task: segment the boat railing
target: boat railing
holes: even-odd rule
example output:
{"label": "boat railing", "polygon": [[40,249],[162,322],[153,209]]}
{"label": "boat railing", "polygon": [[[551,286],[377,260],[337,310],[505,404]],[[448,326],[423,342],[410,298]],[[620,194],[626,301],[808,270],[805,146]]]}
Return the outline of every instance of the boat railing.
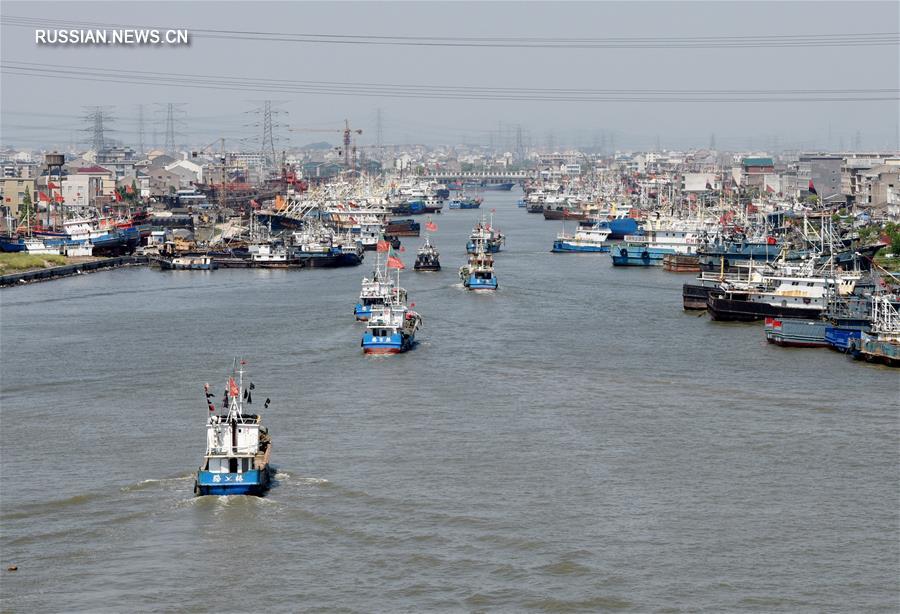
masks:
{"label": "boat railing", "polygon": [[208,447],[206,456],[223,456],[246,455],[255,455],[259,450],[259,445],[253,445],[251,446],[224,446]]}

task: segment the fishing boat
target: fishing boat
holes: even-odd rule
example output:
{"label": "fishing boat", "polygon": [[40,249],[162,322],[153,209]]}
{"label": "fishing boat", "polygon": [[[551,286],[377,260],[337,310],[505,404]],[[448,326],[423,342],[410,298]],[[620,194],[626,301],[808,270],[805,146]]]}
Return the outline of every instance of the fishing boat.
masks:
{"label": "fishing boat", "polygon": [[248,246],[248,251],[252,265],[259,268],[288,268],[294,266],[300,266],[300,262],[282,242],[274,242],[270,243],[265,243],[255,244]]}
{"label": "fishing boat", "polygon": [[416,237],[420,236],[420,223],[411,219],[398,219],[388,221],[384,230],[384,237],[394,237],[409,236]]}
{"label": "fishing boat", "polygon": [[645,227],[643,233],[638,235],[626,235],[623,242],[611,246],[611,255],[614,266],[662,266],[664,257],[669,254],[694,255],[706,234],[702,222],[698,223],[692,220],[674,220],[652,227]]}
{"label": "fishing boat", "polygon": [[450,209],[479,209],[482,203],[482,199],[477,197],[468,197],[464,192],[457,197],[450,200],[448,207]]}
{"label": "fishing boat", "polygon": [[355,266],[360,264],[364,258],[364,249],[359,240],[348,234],[342,235],[320,223],[308,223],[302,231],[294,231],[291,236],[292,257],[306,267],[332,267]]}
{"label": "fishing boat", "polygon": [[872,321],[871,332],[862,332],[859,338],[851,340],[849,352],[854,358],[874,362],[882,363],[892,367],[900,367],[900,314],[890,298],[884,295],[873,297],[872,302]]}
{"label": "fishing boat", "polygon": [[390,301],[373,309],[361,341],[361,345],[365,354],[395,354],[405,352],[413,348],[415,343],[415,333],[421,327],[422,319],[420,315],[399,301]]}
{"label": "fishing boat", "polygon": [[[245,361],[236,361],[227,383],[221,411],[217,411],[208,384],[204,385],[208,409],[206,450],[203,461],[196,474],[194,489],[196,495],[262,495],[270,488],[273,472],[270,463],[272,442],[267,428],[262,425],[260,415],[244,411],[246,406],[252,405],[252,391],[256,388],[252,382],[245,388],[243,382]],[[263,408],[268,408],[270,400],[266,399]]]}
{"label": "fishing boat", "polygon": [[610,234],[610,230],[597,223],[579,224],[574,234],[568,234],[564,231],[558,234],[551,251],[555,253],[600,253],[609,251],[609,246],[606,242]]}
{"label": "fishing boat", "polygon": [[476,244],[474,253],[470,254],[467,265],[460,268],[459,275],[466,289],[476,291],[494,291],[498,289],[499,285],[494,269],[493,256],[487,248],[485,241],[479,240]]}
{"label": "fishing boat", "polygon": [[566,220],[583,221],[587,219],[587,213],[577,206],[565,201],[561,204],[551,205],[549,200],[544,203],[542,211],[545,220]]}
{"label": "fishing boat", "polygon": [[819,319],[767,317],[765,320],[764,329],[767,341],[774,344],[785,347],[801,347],[805,348],[828,347],[829,343],[826,337],[826,321]]}
{"label": "fishing boat", "polygon": [[218,268],[217,263],[208,255],[179,255],[181,256],[167,257],[161,256],[155,259],[162,270],[189,270],[210,271]]}
{"label": "fishing boat", "polygon": [[839,274],[833,277],[820,275],[813,276],[812,271],[805,271],[806,274],[765,276],[761,285],[754,287],[733,287],[726,282],[717,290],[710,292],[707,301],[707,310],[714,321],[754,321],[770,317],[812,319],[818,319],[825,309],[830,295],[845,296],[852,294],[860,275],[856,273]]}
{"label": "fishing boat", "polygon": [[486,181],[477,182],[467,181],[462,184],[462,189],[471,189],[495,191],[511,191],[515,184],[512,182],[505,182],[493,183]]}
{"label": "fishing boat", "polygon": [[386,267],[382,267],[380,251],[377,262],[371,278],[364,277],[358,301],[354,308],[354,314],[357,321],[367,321],[371,318],[373,311],[379,309],[389,302],[405,303],[407,298],[406,290],[396,285],[388,273]]}
{"label": "fishing boat", "polygon": [[496,253],[500,251],[502,246],[505,242],[505,236],[492,226],[492,214],[490,221],[486,223],[483,213],[481,220],[475,225],[467,243],[466,249],[468,254],[475,254],[479,242],[488,253]]}
{"label": "fishing boat", "polygon": [[414,270],[419,271],[440,271],[441,267],[439,259],[439,254],[436,248],[430,242],[430,238],[427,234],[424,243],[418,250],[414,266]]}

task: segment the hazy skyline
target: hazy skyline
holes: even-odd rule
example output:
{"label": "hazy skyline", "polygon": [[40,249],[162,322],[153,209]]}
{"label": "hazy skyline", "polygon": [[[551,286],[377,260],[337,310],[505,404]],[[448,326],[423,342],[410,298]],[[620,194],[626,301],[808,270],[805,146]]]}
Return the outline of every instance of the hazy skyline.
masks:
{"label": "hazy skyline", "polygon": [[[376,138],[376,109],[382,109],[384,143],[487,143],[502,122],[511,141],[519,124],[525,140],[542,147],[549,143],[590,146],[615,139],[616,147],[706,147],[714,133],[718,148],[776,147],[885,149],[897,147],[900,69],[896,39],[889,45],[859,45],[869,34],[897,32],[900,8],[897,2],[847,2],[417,3],[3,2],[2,144],[23,147],[89,142],[84,106],[107,105],[116,119],[109,136],[132,145],[138,140],[137,104],[145,104],[145,144],[153,144],[160,117],[153,103],[185,102],[180,142],[203,144],[224,136],[231,147],[251,147],[259,135],[258,116],[247,112],[269,98],[287,113],[276,118],[279,148],[338,138],[326,132],[289,132],[286,126],[339,129],[345,117],[364,132],[358,143],[373,144]],[[63,21],[190,29],[193,43],[187,47],[112,47],[36,46],[33,29],[12,20],[23,17],[54,24]],[[728,91],[743,90],[756,100],[767,90],[800,92],[795,97],[812,98],[811,90],[866,91],[841,97],[889,100],[726,102],[708,100],[735,97]],[[336,38],[309,43],[256,34],[226,41],[208,30],[353,36],[422,37],[427,40],[392,44]],[[746,46],[686,47],[660,39],[708,37],[784,36],[789,45],[748,42]],[[634,94],[644,102],[572,101],[558,89],[670,91],[674,94]],[[446,46],[438,37],[462,38],[528,38],[521,46]],[[637,48],[565,48],[574,38],[638,40]],[[833,47],[798,43],[794,36],[842,34],[848,43]],[[536,39],[562,38],[564,47],[535,47]],[[690,90],[705,90],[695,102],[671,102]],[[512,96],[501,88],[534,88],[541,93]],[[82,72],[66,76],[41,71],[69,66]],[[148,84],[147,71],[170,75],[157,84]],[[112,81],[92,81],[104,70],[118,71]],[[280,80],[291,85],[252,82],[248,79]],[[173,85],[174,75],[197,75]]]}

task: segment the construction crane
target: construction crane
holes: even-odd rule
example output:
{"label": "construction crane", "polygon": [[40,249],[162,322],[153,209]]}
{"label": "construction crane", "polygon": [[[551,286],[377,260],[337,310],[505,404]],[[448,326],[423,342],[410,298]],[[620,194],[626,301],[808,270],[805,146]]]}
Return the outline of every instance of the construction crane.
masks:
{"label": "construction crane", "polygon": [[[225,210],[227,203],[227,194],[226,190],[227,178],[227,156],[225,148],[225,138],[220,138],[196,151],[192,151],[191,158],[196,158],[203,154],[210,154],[214,155],[219,163],[211,166],[220,172],[220,185],[217,193],[220,210]],[[220,145],[220,151],[217,153],[213,151],[213,146]]]}
{"label": "construction crane", "polygon": [[323,128],[290,128],[289,130],[293,132],[324,132],[335,133],[333,132],[343,133],[343,150],[338,149],[339,154],[343,155],[345,168],[352,169],[355,164],[356,152],[356,148],[355,144],[351,144],[351,136],[353,133],[360,135],[364,132],[360,129],[351,129],[349,120],[345,119],[345,126],[343,129]]}

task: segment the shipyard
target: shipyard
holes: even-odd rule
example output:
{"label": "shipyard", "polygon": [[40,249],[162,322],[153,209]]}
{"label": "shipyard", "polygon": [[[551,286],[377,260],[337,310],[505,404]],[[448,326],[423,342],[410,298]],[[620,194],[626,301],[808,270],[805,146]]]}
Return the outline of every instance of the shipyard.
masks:
{"label": "shipyard", "polygon": [[[105,9],[77,0],[49,16],[39,3],[4,4],[0,97],[0,609],[7,611],[579,611],[894,611],[900,593],[900,181],[900,9],[895,3],[453,3],[109,3]],[[885,26],[849,24],[860,9]]]}

